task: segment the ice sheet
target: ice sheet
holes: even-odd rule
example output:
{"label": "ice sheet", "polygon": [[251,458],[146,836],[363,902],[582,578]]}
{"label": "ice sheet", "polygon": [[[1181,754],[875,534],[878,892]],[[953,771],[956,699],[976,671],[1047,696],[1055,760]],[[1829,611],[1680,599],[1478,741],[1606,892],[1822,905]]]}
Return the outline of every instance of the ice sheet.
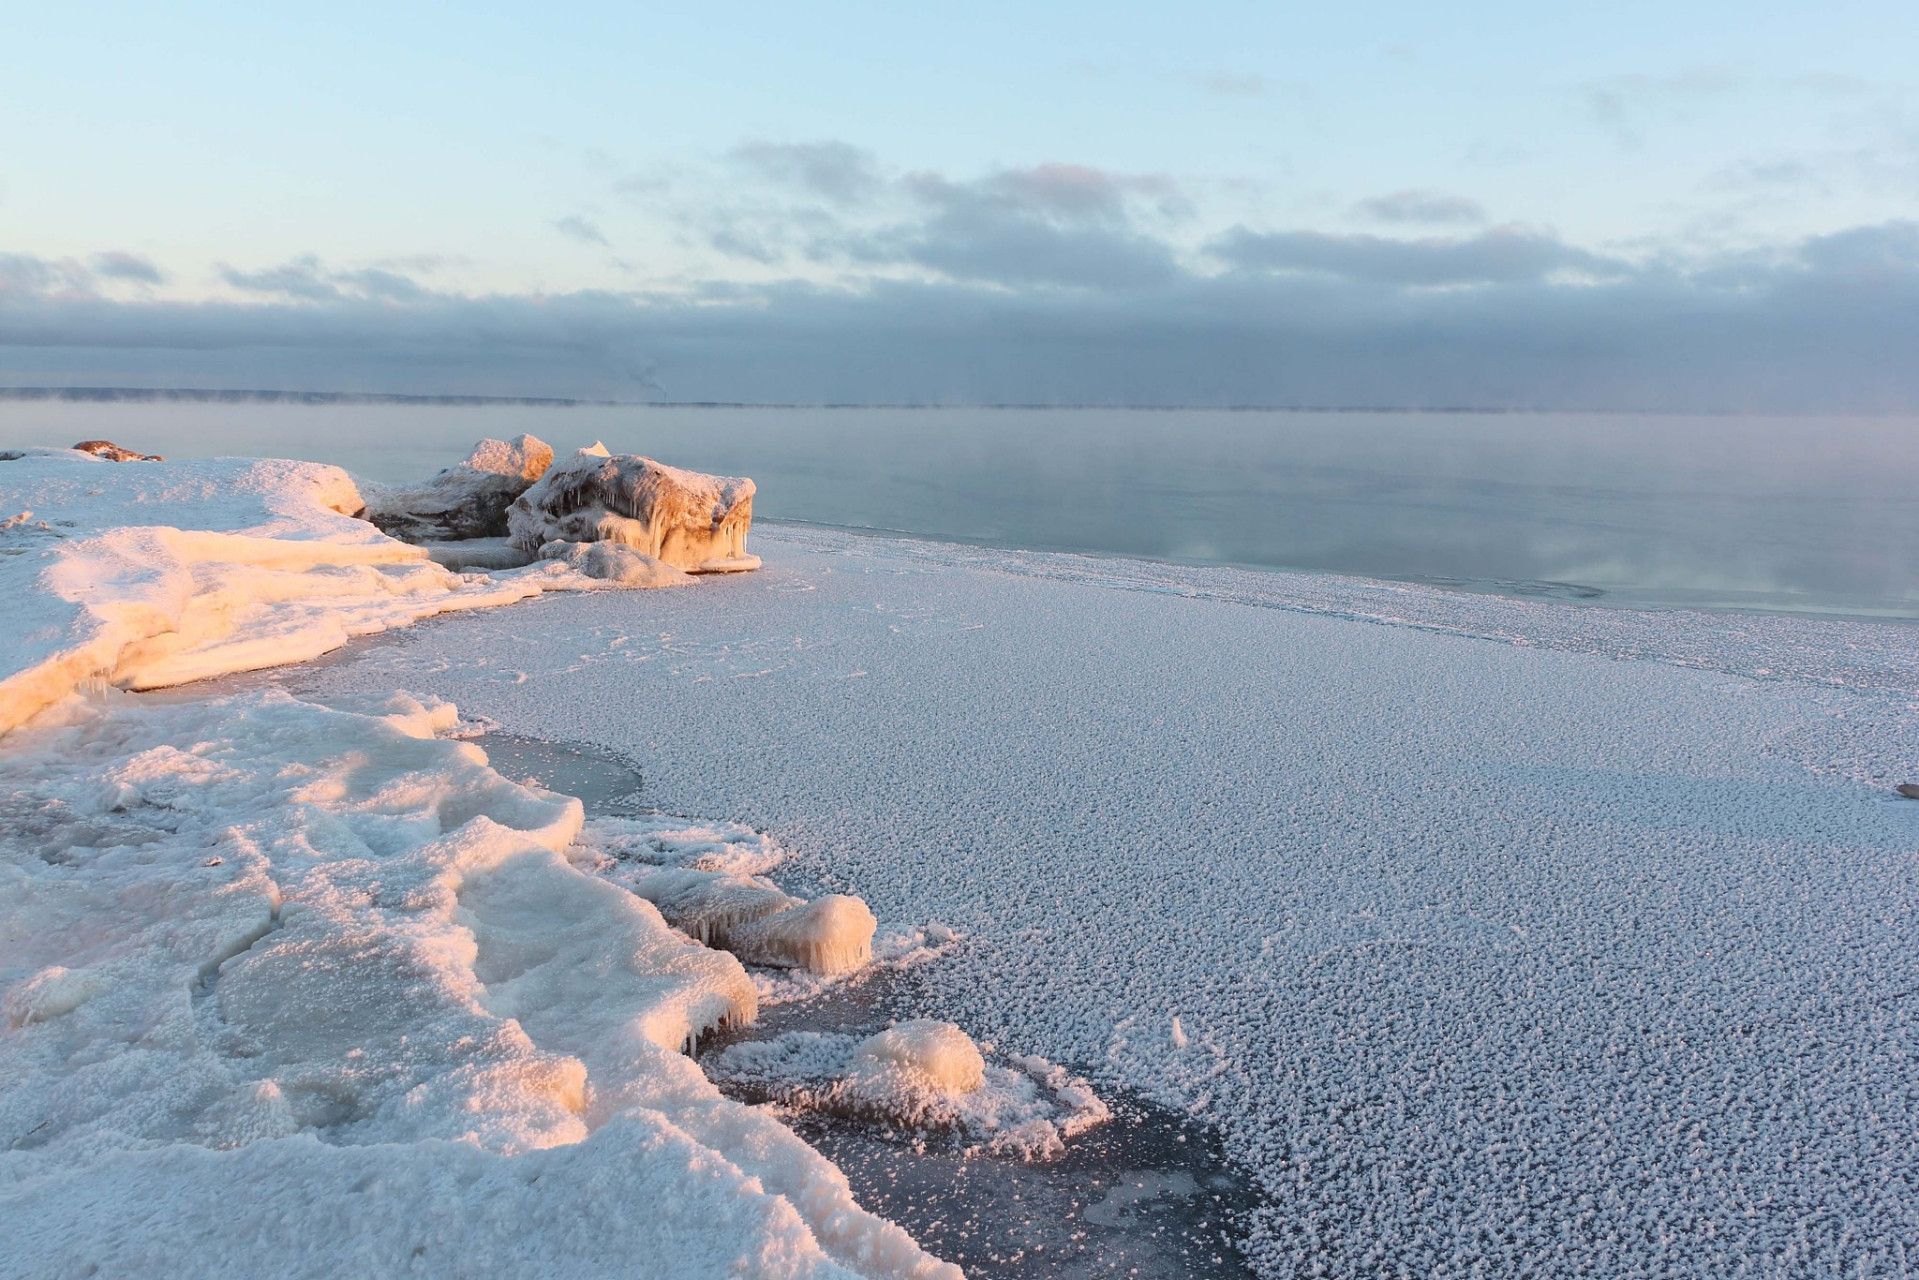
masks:
{"label": "ice sheet", "polygon": [[1250,1247],[1263,1274],[1894,1274],[1919,1244],[1919,808],[1887,787],[1919,776],[1919,650],[1908,627],[1783,618],[1606,611],[1353,580],[1027,554],[768,528],[758,531],[767,570],[699,593],[545,601],[394,637],[321,674],[323,689],[421,687],[522,732],[616,747],[645,766],[648,802],[676,812],[729,815],[770,831],[817,890],[856,885],[881,918],[949,920],[968,941],[927,973],[928,1013],[1214,1122],[1271,1199]]}

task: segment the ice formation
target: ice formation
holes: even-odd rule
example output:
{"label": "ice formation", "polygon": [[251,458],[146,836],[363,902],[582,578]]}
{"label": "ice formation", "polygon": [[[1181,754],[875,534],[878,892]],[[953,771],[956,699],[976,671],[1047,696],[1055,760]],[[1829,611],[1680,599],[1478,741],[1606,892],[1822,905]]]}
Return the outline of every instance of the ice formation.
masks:
{"label": "ice formation", "polygon": [[958,1026],[936,1020],[916,1019],[896,1024],[864,1039],[842,1034],[792,1032],[769,1040],[735,1043],[720,1053],[710,1069],[716,1079],[751,1099],[773,1102],[791,1109],[817,1111],[924,1133],[948,1133],[987,1152],[1032,1160],[1058,1158],[1067,1140],[1110,1118],[1110,1111],[1087,1083],[1040,1057],[1015,1057],[989,1064],[978,1046]]}
{"label": "ice formation", "polygon": [[11,603],[4,633],[11,651],[0,671],[0,733],[89,682],[145,689],[316,657],[349,640],[443,612],[513,603],[546,591],[658,584],[672,580],[662,571],[593,577],[556,560],[501,574],[457,573],[432,562],[426,549],[394,540],[359,518],[363,500],[352,478],[336,467],[285,460],[221,459],[120,466],[72,449],[13,450],[0,467],[0,593]]}
{"label": "ice formation", "polygon": [[[770,1274],[957,1275],[854,1203],[839,1172],[775,1121],[723,1099],[682,1051],[703,1030],[752,1020],[755,989],[734,957],[691,943],[642,899],[576,866],[568,856],[583,828],[579,801],[502,780],[476,746],[435,736],[457,725],[451,705],[389,696],[379,714],[326,708],[275,691],[201,702],[107,693],[64,703],[0,741],[10,786],[0,814],[0,1009],[0,1216],[10,1223],[8,1254],[123,1272],[182,1248],[241,1251],[215,1224],[242,1187],[282,1196],[263,1217],[240,1215],[239,1237],[316,1251],[308,1265],[389,1271],[453,1241],[432,1224],[454,1205],[461,1220],[518,1205],[528,1229],[571,1256],[570,1230],[613,1230],[602,1255],[685,1275],[718,1257]],[[330,1241],[321,1225],[359,1201],[341,1188],[374,1181],[383,1187],[370,1235]],[[472,1255],[451,1251],[426,1266],[442,1274],[474,1266]],[[511,1257],[512,1243],[495,1232],[484,1247]],[[130,1196],[152,1197],[138,1215],[124,1212]],[[635,1222],[610,1224],[615,1203]]]}
{"label": "ice formation", "polygon": [[143,462],[154,462],[165,461],[161,456],[144,454],[128,449],[106,440],[85,440],[74,445],[72,449],[107,461],[118,462],[138,461]]}
{"label": "ice formation", "polygon": [[362,482],[367,518],[386,533],[411,543],[503,537],[508,533],[507,507],[545,473],[555,457],[551,445],[524,433],[512,441],[486,439],[477,443],[466,459],[419,484],[390,486]]}
{"label": "ice formation", "polygon": [[848,972],[868,963],[877,922],[867,905],[856,896],[832,893],[728,929],[726,947],[748,963],[798,969],[828,975]]}
{"label": "ice formation", "polygon": [[693,581],[691,575],[681,569],[625,544],[605,541],[582,543],[556,540],[541,546],[539,559],[561,562],[590,578],[612,582],[622,586],[647,588],[686,585]]}
{"label": "ice formation", "polygon": [[914,983],[921,1008],[1214,1125],[1265,1195],[1248,1246],[1259,1275],[1805,1275],[1896,1275],[1919,1254],[1913,990],[1919,989],[1919,805],[1891,791],[1919,776],[1919,652],[1911,626],[1781,616],[1638,612],[1456,593],[1412,584],[979,548],[778,527],[770,569],[725,591],[569,601],[536,649],[500,614],[319,673],[322,688],[422,687],[527,732],[649,755],[648,799],[683,812],[736,814],[806,849],[809,875],[858,888],[882,919],[943,919],[968,938]]}
{"label": "ice formation", "polygon": [[760,560],[745,551],[755,489],[751,479],[709,476],[677,469],[637,455],[611,455],[599,444],[553,466],[509,507],[510,541],[532,555],[551,542],[618,543],[690,573],[731,572],[759,568]]}

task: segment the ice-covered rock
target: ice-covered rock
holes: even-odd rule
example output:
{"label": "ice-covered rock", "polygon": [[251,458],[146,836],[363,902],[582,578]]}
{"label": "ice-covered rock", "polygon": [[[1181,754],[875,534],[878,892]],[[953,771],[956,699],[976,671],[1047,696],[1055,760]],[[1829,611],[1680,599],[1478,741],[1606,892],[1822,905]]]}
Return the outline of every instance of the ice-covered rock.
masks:
{"label": "ice-covered rock", "polygon": [[161,456],[145,454],[130,450],[106,440],[87,440],[74,444],[73,449],[107,461],[118,462],[138,461],[143,462],[154,462],[165,461]]}
{"label": "ice-covered rock", "polygon": [[530,435],[524,434],[511,441],[487,439],[479,441],[466,459],[419,484],[395,486],[363,484],[367,518],[386,533],[410,542],[421,542],[500,537],[507,533],[507,507],[546,472],[555,457],[551,446]]}
{"label": "ice-covered rock", "polygon": [[677,469],[637,455],[612,455],[599,444],[553,466],[508,509],[509,538],[524,551],[535,552],[551,542],[617,543],[691,573],[730,572],[759,568],[760,560],[745,551],[755,487],[751,479],[713,476]]}
{"label": "ice-covered rock", "polygon": [[[630,546],[615,542],[589,542],[551,541],[540,548],[539,559],[560,561],[588,577],[625,587],[650,588],[690,584],[694,579],[685,571]],[[508,549],[519,550],[509,542]]]}

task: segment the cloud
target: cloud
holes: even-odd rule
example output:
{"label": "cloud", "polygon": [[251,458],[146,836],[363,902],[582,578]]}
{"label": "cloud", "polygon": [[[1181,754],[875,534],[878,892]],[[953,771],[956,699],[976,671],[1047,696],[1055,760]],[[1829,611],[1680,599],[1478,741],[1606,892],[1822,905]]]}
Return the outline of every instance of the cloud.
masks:
{"label": "cloud", "polygon": [[1480,204],[1467,198],[1425,190],[1403,190],[1359,201],[1354,207],[1355,213],[1383,222],[1406,224],[1477,224],[1487,221],[1486,212]]}
{"label": "cloud", "polygon": [[872,154],[844,142],[832,141],[798,144],[783,144],[760,141],[741,145],[729,157],[737,164],[765,178],[804,191],[837,205],[850,206],[865,202],[880,190],[884,181]]}
{"label": "cloud", "polygon": [[598,226],[590,220],[581,215],[570,215],[555,220],[550,224],[561,234],[580,243],[611,248],[611,243]]}
{"label": "cloud", "polygon": [[222,266],[218,274],[229,286],[244,293],[274,296],[302,303],[333,303],[366,299],[391,302],[413,302],[432,296],[429,290],[401,272],[377,267],[340,271],[328,270],[315,255],[304,255],[272,267],[251,271]]}
{"label": "cloud", "polygon": [[[87,290],[85,268],[21,255],[0,256],[0,379],[15,382],[636,397],[759,402],[1201,404],[1761,411],[1915,411],[1919,393],[1919,222],[1860,226],[1736,257],[1629,264],[1538,234],[1504,230],[1450,239],[1410,240],[1242,230],[1222,239],[1215,267],[1183,259],[1132,220],[1110,221],[1099,200],[1062,197],[1052,187],[982,181],[951,204],[986,226],[936,242],[949,253],[964,245],[988,259],[917,277],[868,276],[856,285],[712,283],[685,291],[473,296],[425,289],[406,276],[330,268],[313,256],[234,276],[244,302],[118,301]],[[1071,267],[1022,261],[1009,245],[1013,233],[1061,236],[1043,249],[1121,243],[1123,260]],[[949,208],[939,205],[902,252],[936,253],[925,230]]]}
{"label": "cloud", "polygon": [[0,302],[18,299],[69,296],[90,296],[94,291],[92,274],[80,263],[72,259],[47,259],[32,254],[0,252]]}
{"label": "cloud", "polygon": [[90,261],[93,273],[100,277],[140,284],[155,285],[163,284],[167,278],[152,261],[144,256],[122,251],[107,251],[94,255]]}
{"label": "cloud", "polygon": [[1565,272],[1600,278],[1624,276],[1629,270],[1626,264],[1585,251],[1546,235],[1515,228],[1496,228],[1469,238],[1402,240],[1366,235],[1340,235],[1309,231],[1257,233],[1239,226],[1213,242],[1209,252],[1239,270],[1332,276],[1359,282],[1406,287],[1506,284],[1540,281]]}
{"label": "cloud", "polygon": [[[721,254],[769,268],[800,261],[859,272],[934,273],[951,281],[1021,288],[1132,289],[1165,282],[1177,273],[1176,254],[1149,226],[1177,221],[1191,212],[1176,184],[1164,176],[1115,173],[1087,166],[1054,163],[996,170],[968,180],[925,171],[889,177],[865,153],[841,143],[798,146],[751,145],[734,153],[735,162],[773,180],[775,193],[733,191],[724,202],[691,205],[680,213],[683,224]],[[797,193],[799,202],[778,198],[781,191]]]}

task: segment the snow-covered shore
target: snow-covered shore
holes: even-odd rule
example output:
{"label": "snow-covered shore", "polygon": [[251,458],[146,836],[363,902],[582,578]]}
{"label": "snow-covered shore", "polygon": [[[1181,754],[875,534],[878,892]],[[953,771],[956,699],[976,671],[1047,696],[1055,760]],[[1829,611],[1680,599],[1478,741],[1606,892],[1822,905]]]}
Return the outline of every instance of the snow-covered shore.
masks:
{"label": "snow-covered shore", "polygon": [[1897,1275],[1919,1246],[1919,807],[1889,790],[1919,775],[1919,651],[1909,627],[1773,617],[1633,613],[1354,580],[1001,551],[760,526],[763,573],[682,598],[556,600],[420,629],[310,676],[323,694],[400,687],[446,696],[519,732],[612,747],[648,762],[648,802],[676,811],[732,815],[775,834],[819,888],[857,886],[882,917],[948,920],[969,934],[965,947],[924,973],[926,1012],[1137,1089],[1217,1125],[1270,1198],[1251,1247],[1262,1274]]}
{"label": "snow-covered shore", "polygon": [[[897,1228],[858,1208],[838,1171],[766,1114],[724,1099],[679,1047],[699,1029],[746,1016],[760,988],[737,959],[670,928],[649,893],[698,931],[729,920],[622,853],[621,840],[680,850],[709,874],[782,869],[789,888],[862,894],[882,920],[952,922],[967,941],[924,974],[925,1011],[1213,1123],[1268,1196],[1250,1251],[1262,1274],[1898,1274],[1919,1240],[1919,805],[1888,790],[1919,775],[1919,654],[1906,627],[1719,615],[1633,614],[1344,579],[975,549],[790,529],[754,531],[769,566],[687,591],[610,593],[557,560],[498,575],[451,573],[352,517],[343,473],[302,463],[115,464],[48,455],[0,461],[0,582],[12,601],[0,827],[0,1273],[950,1275]],[[501,778],[463,735],[463,714],[644,759],[651,805],[753,824],[684,835],[583,823],[578,801]],[[730,1061],[771,1095],[868,1108],[869,1042],[785,1038]],[[390,637],[283,683],[219,696],[162,685],[300,659],[407,623]],[[1026,1115],[1028,1089],[986,1068],[1007,1115]]]}
{"label": "snow-covered shore", "polygon": [[[758,990],[740,960],[671,928],[652,904],[602,873],[611,860],[574,799],[502,779],[468,741],[452,704],[393,693],[310,702],[281,693],[123,692],[296,661],[432,614],[608,586],[553,560],[498,575],[452,573],[358,519],[354,483],[338,469],[294,462],[113,463],[51,449],[0,459],[0,586],[9,602],[0,688],[0,1121],[0,1275],[592,1275],[957,1276],[895,1226],[860,1209],[840,1172],[768,1114],[725,1099],[682,1050],[702,1031],[752,1019]],[[679,843],[728,864],[726,832],[692,832]],[[778,853],[747,832],[733,861],[769,870]]]}

